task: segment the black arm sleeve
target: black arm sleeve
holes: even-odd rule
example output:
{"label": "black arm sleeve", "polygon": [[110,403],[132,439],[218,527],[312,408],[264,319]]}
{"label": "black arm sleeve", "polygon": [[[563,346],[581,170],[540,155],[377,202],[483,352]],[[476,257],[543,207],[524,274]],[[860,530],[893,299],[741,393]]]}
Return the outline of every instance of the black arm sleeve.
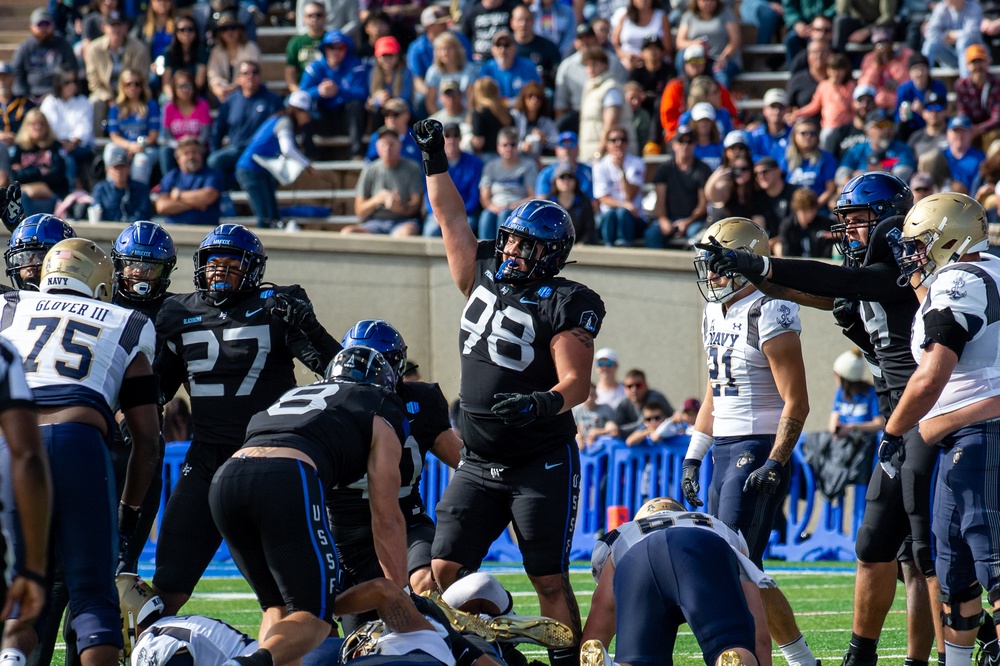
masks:
{"label": "black arm sleeve", "polygon": [[898,267],[885,261],[862,267],[838,266],[814,260],[772,258],[770,282],[818,296],[843,297],[866,301],[891,302],[913,297],[909,286],[900,287],[896,281],[899,276]]}
{"label": "black arm sleeve", "polygon": [[159,346],[153,366],[154,374],[159,376],[160,382],[161,401],[164,404],[174,397],[177,391],[187,378],[187,373],[185,365],[182,359],[168,349],[166,343]]}
{"label": "black arm sleeve", "polygon": [[322,375],[330,362],[342,348],[341,344],[332,337],[321,325],[318,332],[308,337],[301,331],[290,327],[286,330],[285,343],[290,352],[313,372]]}

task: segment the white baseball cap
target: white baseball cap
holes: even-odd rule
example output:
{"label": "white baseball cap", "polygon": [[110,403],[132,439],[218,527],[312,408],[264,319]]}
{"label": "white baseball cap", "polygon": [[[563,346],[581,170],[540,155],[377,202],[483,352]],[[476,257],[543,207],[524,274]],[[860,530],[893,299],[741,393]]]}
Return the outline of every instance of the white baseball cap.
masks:
{"label": "white baseball cap", "polygon": [[838,356],[834,364],[833,369],[835,373],[847,381],[854,382],[866,381],[868,370],[866,363],[859,355],[852,351],[847,351]]}
{"label": "white baseball cap", "polygon": [[618,358],[617,354],[615,350],[611,348],[601,348],[596,352],[595,356],[595,360],[609,360],[616,364],[618,363]]}
{"label": "white baseball cap", "polygon": [[310,94],[303,90],[299,90],[292,92],[288,99],[287,106],[301,110],[310,111],[312,106],[312,98]]}
{"label": "white baseball cap", "polygon": [[691,111],[691,120],[696,121],[705,119],[716,120],[716,113],[714,108],[709,102],[702,102],[695,104]]}

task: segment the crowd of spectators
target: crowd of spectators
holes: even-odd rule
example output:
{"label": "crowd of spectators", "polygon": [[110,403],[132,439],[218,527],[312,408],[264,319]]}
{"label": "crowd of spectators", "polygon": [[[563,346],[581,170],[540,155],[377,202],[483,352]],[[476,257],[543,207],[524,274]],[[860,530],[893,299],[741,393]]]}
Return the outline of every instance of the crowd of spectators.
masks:
{"label": "crowd of spectators", "polygon": [[[299,0],[293,16],[299,33],[287,40],[281,78],[267,82],[256,30],[270,3],[206,0],[95,1],[85,8],[78,0],[32,11],[28,35],[9,63],[0,63],[0,184],[21,181],[28,210],[84,217],[93,206],[107,219],[131,220],[154,212],[168,222],[212,225],[233,212],[228,192],[241,189],[260,227],[281,226],[285,217],[274,192],[306,172],[323,182],[312,161],[328,154],[327,136],[345,137],[347,157],[363,161],[348,232],[439,235],[440,231],[415,170],[421,156],[408,130],[413,121],[430,116],[445,124],[448,155],[472,225],[481,238],[493,238],[498,223],[520,202],[535,196],[559,201],[572,215],[580,242],[618,246],[686,247],[706,224],[730,215],[749,216],[768,231],[774,253],[825,257],[838,250],[830,234],[830,211],[845,180],[873,168],[892,172],[926,193],[953,189],[985,200],[994,195],[1000,132],[1000,77],[989,70],[1000,49],[1000,13],[976,0],[742,0],[693,0],[662,5],[660,0],[465,0],[447,5],[381,0]],[[760,44],[783,43],[783,57],[755,58],[755,66],[788,70],[787,87],[770,89],[741,112],[731,89],[750,61],[743,55],[745,35]],[[946,83],[931,76],[935,67],[956,68],[953,104]]]}

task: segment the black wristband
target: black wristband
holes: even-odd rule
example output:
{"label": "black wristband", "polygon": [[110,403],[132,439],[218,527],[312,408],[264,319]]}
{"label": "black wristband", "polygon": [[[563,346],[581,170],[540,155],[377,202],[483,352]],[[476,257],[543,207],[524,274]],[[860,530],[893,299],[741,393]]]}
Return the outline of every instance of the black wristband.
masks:
{"label": "black wristband", "polygon": [[685,458],[682,462],[682,467],[693,467],[698,468],[702,465],[702,461],[695,458]]}
{"label": "black wristband", "polygon": [[18,572],[17,576],[36,583],[43,587],[46,587],[46,580],[45,576],[29,569],[24,569]]}
{"label": "black wristband", "polygon": [[423,163],[423,168],[426,176],[429,176],[448,172],[449,165],[447,157],[442,149],[433,153],[422,151]]}
{"label": "black wristband", "polygon": [[550,418],[558,415],[564,404],[564,399],[562,395],[555,391],[550,391],[546,392],[535,392],[530,395],[537,406],[537,413],[540,418]]}
{"label": "black wristband", "polygon": [[138,524],[140,513],[140,509],[134,508],[123,503],[119,504],[119,532],[127,534],[134,532]]}

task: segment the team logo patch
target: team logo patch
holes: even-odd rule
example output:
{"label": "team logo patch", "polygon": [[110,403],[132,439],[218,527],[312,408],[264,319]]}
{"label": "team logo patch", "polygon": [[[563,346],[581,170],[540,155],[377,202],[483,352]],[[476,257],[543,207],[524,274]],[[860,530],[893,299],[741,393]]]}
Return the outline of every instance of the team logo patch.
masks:
{"label": "team logo patch", "polygon": [[538,289],[536,293],[538,297],[543,299],[548,297],[552,295],[553,291],[552,287],[545,286]]}
{"label": "team logo patch", "polygon": [[274,296],[274,290],[269,288],[264,290],[260,292],[260,298],[263,300],[270,298]]}
{"label": "team logo patch", "polygon": [[743,451],[737,460],[736,465],[737,468],[742,468],[753,463],[756,457],[749,451]]}
{"label": "team logo patch", "polygon": [[188,324],[193,324],[198,323],[202,321],[202,316],[199,316],[195,317],[187,318],[183,319],[183,324],[187,325]]}
{"label": "team logo patch", "polygon": [[778,307],[779,314],[777,318],[777,323],[784,328],[788,328],[794,323],[790,313],[790,308],[786,305],[783,304]]}
{"label": "team logo patch", "polygon": [[406,409],[407,413],[411,414],[415,414],[419,413],[420,409],[420,404],[416,401],[406,402]]}
{"label": "team logo patch", "polygon": [[951,287],[944,292],[953,300],[959,300],[963,298],[967,295],[967,292],[961,289],[966,286],[964,278],[957,274],[953,279]]}
{"label": "team logo patch", "polygon": [[488,269],[484,270],[484,276],[491,281],[495,281],[494,280],[493,272]]}
{"label": "team logo patch", "polygon": [[593,334],[596,330],[599,319],[595,311],[589,310],[581,314],[580,326]]}
{"label": "team logo patch", "polygon": [[962,457],[963,449],[960,447],[956,447],[953,452],[952,461],[952,465],[957,465]]}

